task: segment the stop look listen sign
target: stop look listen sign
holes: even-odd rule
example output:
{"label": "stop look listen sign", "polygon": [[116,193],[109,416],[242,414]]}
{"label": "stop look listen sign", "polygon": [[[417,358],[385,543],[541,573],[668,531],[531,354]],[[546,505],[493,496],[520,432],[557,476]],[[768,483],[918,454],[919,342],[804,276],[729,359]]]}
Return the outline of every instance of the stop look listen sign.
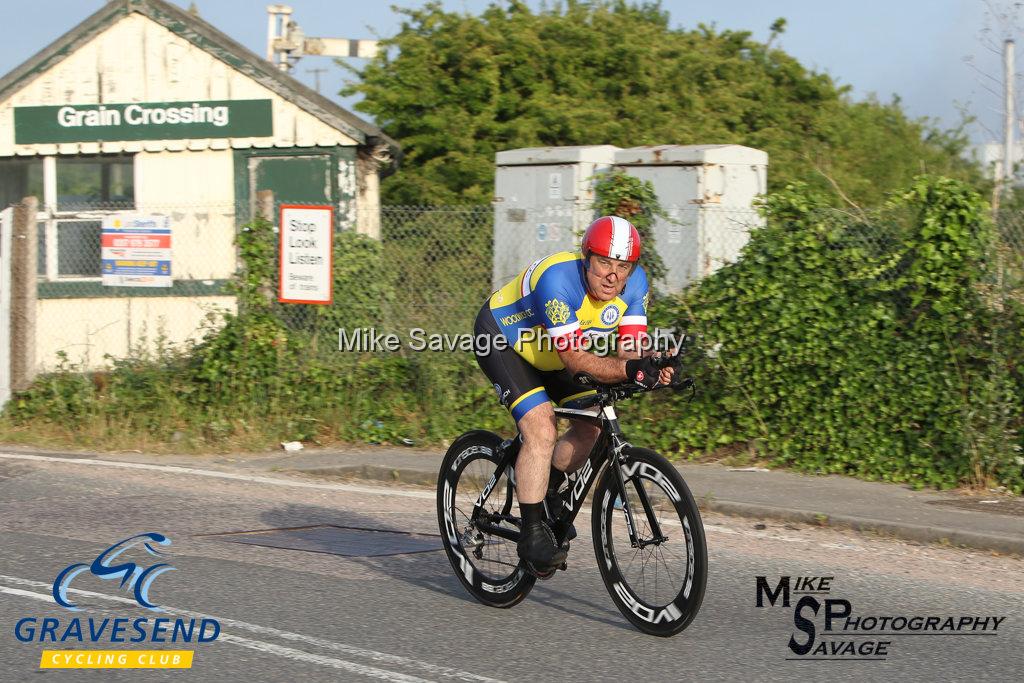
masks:
{"label": "stop look listen sign", "polygon": [[279,285],[278,300],[285,303],[332,304],[333,264],[332,243],[333,210],[332,206],[282,205],[280,209],[279,256]]}

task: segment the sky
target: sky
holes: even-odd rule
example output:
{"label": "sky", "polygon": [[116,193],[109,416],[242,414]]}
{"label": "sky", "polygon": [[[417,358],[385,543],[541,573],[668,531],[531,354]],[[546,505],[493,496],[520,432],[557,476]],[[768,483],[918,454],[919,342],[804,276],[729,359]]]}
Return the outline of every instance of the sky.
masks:
{"label": "sky", "polygon": [[[992,19],[992,10],[1021,4],[1006,0],[859,0],[855,3],[824,0],[661,0],[673,27],[694,28],[702,22],[723,29],[749,30],[757,40],[767,40],[771,23],[781,16],[787,20],[786,32],[774,43],[809,67],[849,86],[856,100],[873,94],[885,102],[898,95],[910,117],[931,117],[944,127],[957,126],[965,112],[979,120],[967,129],[973,142],[995,139],[1002,129],[1002,60],[990,44],[1002,45],[1002,37],[1014,37],[1015,30]],[[35,0],[18,4],[18,11],[4,13],[5,37],[0,43],[0,75],[9,71],[103,5],[103,0]],[[402,19],[390,6],[419,7],[426,0],[392,0],[388,2],[341,0],[291,0],[294,18],[308,36],[347,38],[387,37],[398,31]],[[268,0],[194,0],[201,17],[260,55],[265,54]],[[336,94],[349,76],[329,57],[303,57],[291,73],[313,87],[313,69],[328,69],[320,75],[321,91],[352,110],[359,97],[342,99]],[[476,14],[496,0],[441,0],[445,9]],[[1024,65],[1023,42],[1018,49],[1018,65]],[[170,0],[186,9],[192,0]],[[541,0],[528,0],[533,8],[541,7]]]}

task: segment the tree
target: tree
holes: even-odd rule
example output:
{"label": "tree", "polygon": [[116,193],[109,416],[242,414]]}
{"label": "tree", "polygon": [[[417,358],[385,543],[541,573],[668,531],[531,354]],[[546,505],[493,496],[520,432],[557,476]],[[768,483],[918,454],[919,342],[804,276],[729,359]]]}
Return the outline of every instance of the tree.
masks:
{"label": "tree", "polygon": [[[696,30],[671,29],[668,15],[657,2],[628,3],[624,0],[571,0],[534,13],[520,0],[492,4],[479,16],[445,11],[438,2],[399,11],[404,17],[401,28],[342,94],[365,96],[357,106],[404,146],[404,166],[384,183],[385,201],[409,204],[484,203],[492,197],[494,153],[500,150],[529,146],[611,144],[625,147],[649,144],[736,143],[764,149],[770,154],[770,188],[802,180],[840,200],[834,186],[840,183],[853,202],[877,203],[891,186],[902,184],[922,169],[943,172],[975,182],[978,170],[959,156],[967,141],[962,135],[937,131],[927,120],[910,121],[897,103],[851,102],[847,88],[837,86],[829,76],[810,71],[784,52],[753,40],[747,31],[720,31],[702,24]],[[784,20],[772,24],[773,37],[786,28]]]}

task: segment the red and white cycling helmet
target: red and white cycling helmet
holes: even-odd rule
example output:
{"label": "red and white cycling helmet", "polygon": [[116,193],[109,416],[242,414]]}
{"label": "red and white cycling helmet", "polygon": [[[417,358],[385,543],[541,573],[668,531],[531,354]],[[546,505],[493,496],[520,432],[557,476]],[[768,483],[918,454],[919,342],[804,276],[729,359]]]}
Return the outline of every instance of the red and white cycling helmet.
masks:
{"label": "red and white cycling helmet", "polygon": [[634,225],[624,218],[616,216],[603,216],[594,221],[587,229],[583,237],[581,249],[585,257],[591,253],[619,260],[635,263],[639,259],[641,251],[641,243],[640,236]]}

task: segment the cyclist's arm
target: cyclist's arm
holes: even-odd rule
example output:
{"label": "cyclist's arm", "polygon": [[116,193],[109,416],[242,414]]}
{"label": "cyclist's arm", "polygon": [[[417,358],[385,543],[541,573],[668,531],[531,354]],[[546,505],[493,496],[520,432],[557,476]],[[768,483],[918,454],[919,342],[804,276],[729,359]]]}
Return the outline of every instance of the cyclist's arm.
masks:
{"label": "cyclist's arm", "polygon": [[583,350],[570,348],[565,350],[558,350],[558,355],[568,371],[573,375],[584,372],[595,378],[598,382],[608,384],[620,383],[626,381],[625,358],[615,357],[602,357]]}
{"label": "cyclist's arm", "polygon": [[[559,356],[569,373],[573,376],[580,372],[585,372],[595,378],[598,382],[606,384],[617,384],[628,380],[626,369],[626,361],[630,358],[639,358],[641,354],[632,351],[632,356],[620,357],[603,357],[578,349],[558,350]],[[662,368],[659,373],[659,384],[668,384],[672,379],[675,371],[671,368]]]}
{"label": "cyclist's arm", "polygon": [[651,355],[652,351],[648,351],[642,354],[639,343],[629,344],[624,344],[620,343],[617,352],[618,358],[625,360],[639,358],[645,355]]}

